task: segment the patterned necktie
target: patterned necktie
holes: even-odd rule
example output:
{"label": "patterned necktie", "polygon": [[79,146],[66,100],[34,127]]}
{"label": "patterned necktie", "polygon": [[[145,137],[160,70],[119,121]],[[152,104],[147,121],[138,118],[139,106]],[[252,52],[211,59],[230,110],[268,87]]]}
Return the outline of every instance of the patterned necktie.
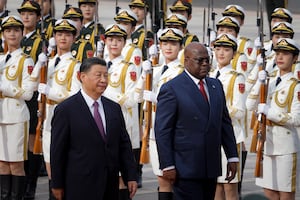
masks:
{"label": "patterned necktie", "polygon": [[101,116],[98,109],[99,105],[97,101],[96,100],[93,104],[94,110],[94,119],[98,127],[100,133],[104,141],[105,143],[106,141],[106,137],[104,128]]}
{"label": "patterned necktie", "polygon": [[203,96],[206,100],[207,102],[208,100],[208,98],[204,88],[204,85],[203,80],[200,80],[199,83],[200,87],[200,91]]}
{"label": "patterned necktie", "polygon": [[10,58],[11,58],[11,54],[8,54],[6,57],[5,62],[7,63]]}
{"label": "patterned necktie", "polygon": [[163,69],[161,73],[161,75],[169,68],[167,67],[169,66],[165,65],[164,64]]}
{"label": "patterned necktie", "polygon": [[279,76],[276,81],[275,87],[276,86],[278,86],[281,81],[281,78]]}
{"label": "patterned necktie", "polygon": [[220,71],[218,69],[216,76],[216,78],[217,80],[220,75]]}
{"label": "patterned necktie", "polygon": [[60,57],[57,57],[55,61],[54,67],[56,67],[60,61],[61,60]]}

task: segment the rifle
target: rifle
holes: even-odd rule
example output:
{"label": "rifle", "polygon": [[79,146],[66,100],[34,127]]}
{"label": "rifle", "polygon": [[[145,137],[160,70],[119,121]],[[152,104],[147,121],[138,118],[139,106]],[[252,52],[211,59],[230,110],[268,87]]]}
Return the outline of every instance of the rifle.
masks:
{"label": "rifle", "polygon": [[68,4],[68,0],[65,0],[65,10],[69,9],[71,6],[72,5]]}
{"label": "rifle", "polygon": [[[7,17],[10,11],[8,10],[7,9],[7,0],[4,7],[4,13],[3,17]],[[4,49],[4,54],[7,53],[8,49],[8,46],[6,41],[4,41],[4,46],[3,51]],[[0,37],[2,34],[1,32]]]}
{"label": "rifle", "polygon": [[[98,22],[99,18],[98,13],[98,4],[99,6],[98,0],[96,2],[96,8],[94,18],[94,37],[95,51],[96,49],[95,54],[95,56],[98,57],[103,58],[104,44],[105,43],[100,40],[100,39],[98,27]],[[102,47],[98,52],[97,44],[98,46],[98,41],[101,41],[102,45]]]}
{"label": "rifle", "polygon": [[[40,97],[39,106],[37,114],[38,118],[38,123],[36,128],[36,132],[34,144],[33,153],[36,154],[42,154],[42,137],[43,127],[43,123],[45,119],[46,111],[46,95],[44,94],[39,94],[41,95]],[[47,82],[47,72],[48,70],[47,63],[43,63],[40,73],[40,83],[42,83],[46,84]],[[46,55],[47,55],[47,51],[45,35],[44,28],[44,20],[42,16],[41,21],[41,29],[42,45],[42,49],[45,54]],[[42,5],[41,3],[41,9],[43,13],[43,11]]]}
{"label": "rifle", "polygon": [[116,0],[115,7],[116,11],[115,11],[117,16],[117,14],[118,14],[120,9],[121,9],[119,5],[118,7],[118,0]]}
{"label": "rifle", "polygon": [[[258,125],[258,130],[256,136],[257,141],[256,148],[256,154],[257,152],[256,159],[255,171],[254,173],[255,177],[261,177],[262,175],[262,170],[263,150],[264,144],[266,137],[266,116],[263,114],[259,114],[258,119],[259,124]],[[260,51],[263,61],[262,65],[260,67],[260,71],[265,69],[266,64],[265,59],[264,39],[263,26],[263,15],[262,0],[259,0],[260,12],[260,16],[258,20],[259,24],[259,35],[261,44]],[[268,82],[269,81],[265,80],[261,82],[260,89],[260,103],[266,103],[267,89],[268,85]]]}
{"label": "rifle", "polygon": [[[207,42],[207,46],[210,46],[212,41],[211,40],[211,32],[214,31],[215,33],[215,16],[217,15],[214,11],[214,5],[213,0],[208,0],[208,10],[207,27],[207,36],[208,40]],[[210,25],[210,19],[213,22],[212,27],[211,29]]]}
{"label": "rifle", "polygon": [[[140,164],[144,164],[149,163],[149,137],[152,124],[152,104],[151,100],[146,102],[146,107],[144,111],[144,130],[142,140],[141,152],[140,157]],[[153,70],[149,70],[146,75],[145,86],[145,90],[147,90],[151,91],[152,89],[152,76]],[[157,35],[155,32],[157,29],[155,22],[154,24],[155,18],[155,9],[152,9],[151,22],[152,26],[152,30],[154,30],[154,43],[155,47],[157,47]],[[151,55],[152,61],[151,59],[152,65],[152,66],[156,66],[158,63],[158,55]],[[145,32],[147,35],[147,21],[145,17],[144,24],[145,28]],[[152,1],[152,8],[155,8],[157,1]],[[147,53],[147,59],[149,56],[147,51]],[[145,6],[145,13],[147,8]]]}

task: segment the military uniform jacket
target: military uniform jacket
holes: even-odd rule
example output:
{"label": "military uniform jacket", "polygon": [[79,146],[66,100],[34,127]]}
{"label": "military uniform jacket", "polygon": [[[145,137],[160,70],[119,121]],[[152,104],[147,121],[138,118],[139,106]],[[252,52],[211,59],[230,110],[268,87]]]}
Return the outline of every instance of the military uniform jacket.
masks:
{"label": "military uniform jacket", "polygon": [[24,37],[23,38],[21,42],[21,46],[23,50],[24,53],[30,55],[34,62],[36,63],[38,56],[42,51],[42,44],[43,42],[41,37],[36,31],[32,31],[34,32],[29,33]]}
{"label": "military uniform jacket", "polygon": [[[58,103],[59,103],[78,92],[81,86],[81,84],[78,79],[77,76],[80,67],[80,63],[73,58],[70,52],[67,53],[60,56],[61,60],[56,67],[54,67],[55,61],[58,56],[57,55],[50,59],[48,65],[47,80],[47,84],[50,88],[49,93],[46,97],[47,97],[46,112],[46,118],[44,124],[44,131],[51,131],[51,121],[53,114],[54,109]],[[31,77],[32,81],[37,81],[39,76],[40,68],[37,63]]]}
{"label": "military uniform jacket", "polygon": [[245,123],[246,107],[245,102],[246,98],[245,85],[245,78],[241,73],[237,73],[234,69],[233,71],[231,64],[220,69],[216,69],[210,73],[210,77],[215,78],[218,70],[220,71],[220,75],[218,78],[222,84],[226,99],[226,103],[228,110],[229,114],[231,118],[234,131],[237,144],[238,143],[243,142],[246,137],[246,128]]}
{"label": "military uniform jacket", "polygon": [[126,124],[126,128],[131,140],[133,148],[138,148],[140,143],[139,130],[138,104],[133,97],[136,85],[138,78],[138,73],[135,65],[123,61],[123,57],[121,56],[111,60],[112,64],[108,71],[109,75],[109,82],[108,86],[103,94],[106,97],[112,100],[117,103],[121,106],[125,121]]}
{"label": "military uniform jacket", "polygon": [[33,94],[34,89],[36,85],[30,81],[30,74],[33,69],[34,65],[33,60],[29,56],[24,54],[20,48],[10,53],[11,57],[6,64],[5,61],[8,53],[0,56],[0,85],[5,88],[4,91],[0,92],[0,108],[1,112],[0,117],[0,123],[19,123],[24,122],[29,120],[29,111],[26,105],[25,100],[30,100]]}
{"label": "military uniform jacket", "polygon": [[[92,21],[85,24],[80,31],[79,39],[80,38],[89,41],[92,45],[93,47],[94,52],[95,50],[95,39],[94,26],[95,22],[93,21]],[[102,24],[98,24],[98,35],[100,36],[100,40],[104,40],[104,35],[105,31],[103,26]]]}
{"label": "military uniform jacket", "polygon": [[82,39],[78,38],[75,43],[72,44],[71,48],[71,52],[73,57],[80,62],[82,62],[84,59],[93,57],[94,55],[93,47],[91,43],[89,41]]}
{"label": "military uniform jacket", "polygon": [[[281,82],[276,86],[276,81],[277,77],[273,78],[269,83],[267,99],[267,103],[270,107],[268,112],[266,116],[267,120],[266,141],[264,147],[264,153],[268,155],[281,155],[293,153],[298,152],[300,149],[299,138],[297,133],[297,129],[300,125],[300,85],[298,81],[293,77],[293,73],[291,72],[281,76]],[[246,105],[249,110],[256,110],[259,99],[259,91],[260,85],[259,81],[257,81],[247,99]]]}
{"label": "military uniform jacket", "polygon": [[192,42],[199,42],[199,40],[197,36],[193,34],[192,34],[187,31],[188,32],[184,35],[182,43],[184,47],[185,47]]}

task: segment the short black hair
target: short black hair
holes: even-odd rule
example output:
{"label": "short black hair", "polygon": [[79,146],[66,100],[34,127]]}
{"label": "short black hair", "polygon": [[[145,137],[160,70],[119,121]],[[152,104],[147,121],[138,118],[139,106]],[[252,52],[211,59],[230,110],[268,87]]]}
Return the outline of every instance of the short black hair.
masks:
{"label": "short black hair", "polygon": [[90,58],[84,59],[80,67],[80,72],[88,72],[94,64],[95,65],[101,65],[106,67],[107,65],[105,61],[105,60],[102,59],[97,57],[94,57]]}

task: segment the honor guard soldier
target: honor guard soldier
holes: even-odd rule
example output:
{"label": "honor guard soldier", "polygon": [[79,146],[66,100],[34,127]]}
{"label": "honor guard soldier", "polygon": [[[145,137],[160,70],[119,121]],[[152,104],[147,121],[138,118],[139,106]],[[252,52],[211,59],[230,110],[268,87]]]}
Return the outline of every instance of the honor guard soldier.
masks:
{"label": "honor guard soldier", "polygon": [[[287,6],[278,5],[277,3],[276,7],[274,6],[272,6],[272,9],[269,9],[269,7],[267,7],[268,17],[269,25],[270,35],[271,37],[271,29],[274,25],[274,23],[279,22],[287,22],[292,23],[292,18],[293,20],[292,13],[287,9],[286,8]],[[279,2],[283,0],[281,0],[276,0],[276,2]],[[271,1],[275,1],[273,0],[268,0],[265,2]]]}
{"label": "honor guard soldier", "polygon": [[[245,85],[245,77],[240,73],[233,69],[231,62],[232,58],[233,59],[238,47],[236,38],[229,34],[222,34],[217,36],[216,40],[214,42],[214,51],[217,62],[217,67],[214,71],[210,73],[210,77],[216,78],[220,80],[222,84],[226,99],[226,103],[230,117],[231,117],[234,132],[239,156],[238,160],[242,161],[242,145],[245,140],[246,136],[246,129],[244,121],[246,114],[246,109],[245,102],[246,98]],[[222,147],[222,174],[217,180],[217,185],[215,199],[239,199],[238,188],[238,184],[241,180],[241,165],[239,165],[238,172],[234,179],[229,183],[226,179],[226,170],[228,161]]]}
{"label": "honor guard soldier", "polygon": [[[299,138],[297,131],[300,126],[300,85],[298,80],[294,78],[291,70],[293,64],[297,61],[299,53],[299,45],[293,40],[289,38],[281,38],[274,46],[274,51],[276,52],[275,59],[279,72],[275,77],[270,77],[266,88],[267,94],[263,94],[260,90],[261,84],[265,84],[267,77],[267,72],[263,70],[259,71],[259,77],[256,83],[252,89],[246,101],[247,110],[257,110],[258,115],[262,114],[266,116],[266,131],[263,153],[262,177],[256,178],[256,184],[264,189],[265,196],[269,199],[295,199],[295,194],[299,187],[299,153],[300,149]],[[266,103],[259,103],[260,95],[266,95]]]}
{"label": "honor guard soldier", "polygon": [[68,7],[65,11],[63,17],[63,19],[69,19],[75,22],[77,30],[76,39],[75,43],[72,44],[71,50],[73,57],[77,59],[78,61],[82,62],[84,59],[93,57],[94,53],[92,44],[88,41],[84,39],[80,38],[80,31],[82,27],[83,17],[81,10],[78,8],[72,7]]}
{"label": "honor guard soldier", "polygon": [[[272,44],[272,28],[274,27],[275,23],[280,22],[287,22],[291,24],[292,24],[293,19],[292,14],[290,11],[284,8],[275,8],[271,14],[270,23],[270,40],[265,42],[264,44],[266,51],[272,50],[270,49],[273,45]],[[256,46],[260,46],[259,38],[260,37],[256,38],[255,43]]]}
{"label": "honor guard soldier", "polygon": [[141,48],[140,50],[137,45],[132,43],[131,33],[135,30],[135,28],[137,20],[137,16],[130,10],[120,10],[119,12],[114,18],[114,19],[118,25],[119,24],[125,27],[127,35],[126,43],[122,51],[122,55],[124,59],[125,62],[129,62],[134,64],[137,68],[140,75],[141,70],[142,54]]}
{"label": "honor guard soldier", "polygon": [[[108,75],[109,73],[108,85],[103,95],[121,105],[123,115],[125,120],[126,128],[131,140],[133,150],[140,148],[140,141],[138,108],[138,104],[133,97],[137,80],[138,80],[138,72],[137,68],[134,64],[130,63],[124,61],[124,58],[121,53],[123,48],[125,45],[127,37],[126,28],[121,25],[115,24],[106,26],[108,27],[105,30],[105,44],[107,47],[109,54],[106,60],[108,64]],[[124,200],[129,198],[128,190],[125,185],[121,176],[120,175],[119,192],[119,199]]]}
{"label": "honor guard soldier", "polygon": [[[287,22],[276,22],[272,28],[271,32],[272,38],[271,43],[269,43],[265,44],[266,49],[265,54],[265,59],[266,65],[265,69],[270,77],[273,77],[277,75],[278,71],[278,69],[276,65],[275,58],[276,52],[274,51],[274,47],[280,38],[293,38],[294,34],[294,32],[293,28],[291,24]],[[258,55],[257,62],[256,66],[253,69],[250,73],[247,79],[246,84],[246,91],[250,92],[251,89],[256,82],[256,81],[258,77],[259,67],[262,63],[262,60],[261,55]]]}
{"label": "honor guard soldier", "polygon": [[137,21],[134,32],[131,35],[132,40],[133,44],[137,45],[142,51],[143,56],[143,60],[149,59],[147,57],[147,53],[148,49],[154,42],[153,37],[154,39],[154,36],[152,32],[148,30],[146,35],[145,32],[144,22],[146,19],[147,14],[149,8],[146,1],[144,0],[132,0],[129,4],[130,9],[135,13],[137,17]]}
{"label": "honor guard soldier", "polygon": [[[254,65],[256,61],[257,51],[254,47],[253,41],[251,41],[251,39],[239,35],[237,39],[238,43],[238,45],[237,54],[238,54],[242,53],[246,55],[248,59],[248,63],[251,65]],[[223,16],[230,16],[234,18],[239,22],[240,28],[241,29],[244,24],[245,15],[245,11],[244,10],[241,6],[237,5],[228,5],[222,13]]]}
{"label": "honor guard soldier", "polygon": [[[56,21],[54,28],[54,37],[56,42],[57,48],[57,54],[53,58],[49,59],[48,65],[47,78],[47,84],[39,83],[38,88],[39,93],[46,95],[47,100],[46,103],[46,115],[43,128],[43,135],[42,139],[44,160],[45,160],[49,179],[51,181],[50,162],[50,151],[51,125],[51,121],[54,109],[56,105],[66,99],[70,96],[74,94],[79,90],[81,85],[77,77],[78,71],[79,71],[80,63],[75,59],[73,57],[71,53],[71,47],[75,40],[76,30],[76,26],[74,22],[70,20],[65,19],[61,19]],[[39,59],[31,76],[33,82],[37,82],[39,77],[40,71],[41,66],[47,61],[47,56],[43,53],[39,55]],[[53,199],[50,189],[49,194],[50,194],[49,199]]]}
{"label": "honor guard soldier", "polygon": [[147,71],[151,69],[151,63],[148,61],[144,61],[143,66],[143,71],[141,76],[137,84],[136,90],[135,99],[139,102],[147,101],[152,102],[153,107],[152,110],[152,121],[150,133],[149,138],[150,160],[152,165],[153,173],[157,176],[158,180],[159,187],[158,192],[158,200],[172,200],[173,193],[172,192],[172,184],[167,180],[162,177],[162,172],[159,167],[158,152],[157,152],[155,135],[154,132],[154,126],[157,97],[161,86],[178,75],[183,72],[184,68],[181,64],[178,58],[178,54],[182,47],[183,36],[183,32],[177,29],[173,28],[167,28],[162,31],[160,38],[159,36],[161,54],[164,58],[164,62],[161,66],[153,67],[153,74],[152,91],[145,90],[145,78]]}
{"label": "honor guard soldier", "polygon": [[[186,31],[187,25],[187,20],[185,16],[180,14],[170,14],[165,21],[165,26],[168,28],[174,28],[178,29],[184,33]],[[184,61],[184,49],[183,49],[179,52],[178,56],[178,60],[179,58],[181,64],[183,65]],[[160,61],[159,63],[163,63],[161,61],[162,58],[163,60],[164,56],[161,56],[159,57]]]}
{"label": "honor guard soldier", "polygon": [[[186,1],[180,0],[176,0],[170,8],[170,11],[175,14],[180,14],[186,17],[187,21],[191,20],[192,16],[192,7],[191,3],[190,3]],[[183,47],[187,46],[189,43],[194,42],[199,42],[199,40],[197,36],[193,34],[189,33],[189,32],[186,28],[183,33],[184,33],[183,43]]]}
{"label": "honor guard soldier", "polygon": [[[36,26],[39,21],[41,15],[41,11],[40,7],[38,3],[33,1],[25,0],[22,4],[18,11],[19,12],[24,25],[23,38],[21,42],[21,46],[24,53],[30,56],[35,63],[37,61],[37,57],[42,51],[43,42],[41,36],[37,32]],[[33,149],[36,131],[37,121],[37,117],[38,103],[37,101],[38,93],[39,92],[35,91],[31,100],[26,102],[30,112],[29,137],[28,159],[25,163],[26,181],[26,189],[24,199],[34,199],[37,183],[37,181],[42,164],[43,160],[42,155],[33,155]]]}
{"label": "honor guard soldier", "polygon": [[[239,23],[235,18],[226,16],[221,18],[216,25],[217,29],[217,36],[224,33],[233,35],[234,37],[238,38],[238,36],[240,29]],[[231,61],[232,66],[234,70],[235,70],[239,73],[242,73],[246,78],[251,70],[253,69],[253,65],[250,64],[249,65],[247,56],[242,52],[238,53],[240,54],[235,54],[235,56]],[[215,65],[215,58],[214,56],[213,63],[213,68]]]}
{"label": "honor guard soldier", "polygon": [[[6,9],[7,0],[0,0],[0,24],[2,23],[2,19],[7,16],[8,16],[9,11],[7,10]],[[2,36],[2,32],[0,29],[0,53],[6,53],[7,51],[7,45],[3,39]]]}
{"label": "honor guard soldier", "polygon": [[[94,27],[96,22],[94,20],[97,9],[96,6],[99,4],[95,3],[98,1],[96,0],[79,0],[78,3],[79,7],[82,12],[83,18],[83,26],[80,32],[80,38],[89,41],[93,46],[94,51],[96,51],[95,46],[96,46],[95,39],[95,29]],[[103,24],[98,23],[97,26],[98,37],[99,36],[100,36],[100,40],[104,40],[104,31],[105,31],[102,25]]]}
{"label": "honor guard soldier", "polygon": [[28,132],[30,115],[27,107],[25,101],[31,99],[36,85],[30,81],[30,74],[33,70],[34,64],[33,60],[28,55],[24,54],[20,46],[23,35],[24,26],[20,18],[16,16],[9,16],[4,18],[1,25],[3,36],[8,46],[8,52],[4,55],[0,56],[0,107],[1,112],[0,119],[0,183],[1,192],[0,195],[1,199],[23,199],[25,188],[25,181],[24,160],[27,160],[28,136]]}
{"label": "honor guard soldier", "polygon": [[[55,0],[36,0],[34,1],[38,2],[42,9],[42,18],[44,25],[43,23],[44,28],[45,38],[48,40],[53,37],[53,27],[55,23],[56,20],[53,18],[54,14],[54,3],[53,1]],[[39,34],[41,34],[41,22],[39,22],[38,25],[37,29]],[[43,4],[43,5],[40,4],[44,3]]]}

